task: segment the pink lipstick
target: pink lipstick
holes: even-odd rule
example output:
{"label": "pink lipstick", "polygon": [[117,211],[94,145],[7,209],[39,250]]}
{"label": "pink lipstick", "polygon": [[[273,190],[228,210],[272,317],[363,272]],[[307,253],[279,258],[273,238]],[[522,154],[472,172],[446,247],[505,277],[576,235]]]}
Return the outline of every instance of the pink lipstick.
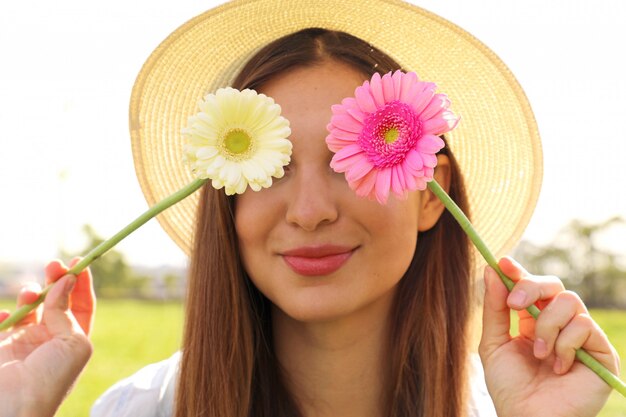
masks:
{"label": "pink lipstick", "polygon": [[354,252],[355,248],[332,245],[322,245],[324,246],[303,247],[290,250],[280,253],[288,266],[295,272],[304,276],[319,276],[331,274],[344,265]]}

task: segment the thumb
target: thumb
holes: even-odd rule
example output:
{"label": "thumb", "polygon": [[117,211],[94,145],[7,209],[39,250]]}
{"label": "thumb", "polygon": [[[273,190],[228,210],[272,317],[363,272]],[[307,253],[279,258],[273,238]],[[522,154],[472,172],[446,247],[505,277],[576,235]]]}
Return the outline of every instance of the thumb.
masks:
{"label": "thumb", "polygon": [[69,311],[69,296],[76,282],[76,277],[72,275],[66,275],[61,278],[53,285],[45,299],[42,321],[45,325],[52,336],[68,336],[75,332],[74,327],[76,323]]}
{"label": "thumb", "polygon": [[483,361],[487,358],[501,346],[511,340],[510,331],[510,311],[506,301],[508,295],[508,291],[493,268],[486,266],[484,275],[485,281],[485,294],[483,310],[483,326],[482,337],[480,342],[479,351]]}
{"label": "thumb", "polygon": [[46,393],[41,402],[43,410],[53,410],[57,409],[78,377],[92,353],[92,346],[71,313],[69,307],[69,296],[77,279],[72,275],[65,275],[56,282],[49,291],[45,299],[42,321],[53,338],[41,345],[28,356],[25,362],[35,375],[41,376],[41,383],[42,391]]}

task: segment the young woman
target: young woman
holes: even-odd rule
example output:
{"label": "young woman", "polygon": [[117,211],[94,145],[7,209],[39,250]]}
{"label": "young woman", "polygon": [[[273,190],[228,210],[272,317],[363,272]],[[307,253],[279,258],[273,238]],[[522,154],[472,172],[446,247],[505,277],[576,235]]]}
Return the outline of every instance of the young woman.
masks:
{"label": "young woman", "polygon": [[[332,105],[342,101],[375,72],[384,74],[402,67],[387,52],[342,31],[306,28],[280,37],[245,57],[246,63],[231,83],[237,89],[252,88],[275,99],[290,122],[293,151],[285,176],[266,189],[231,197],[206,185],[201,192],[191,255],[185,333],[181,354],[145,369],[109,390],[96,404],[91,416],[441,416],[492,415],[507,416],[595,416],[608,396],[609,388],[596,375],[572,359],[574,350],[582,346],[615,373],[619,362],[605,335],[589,317],[580,299],[564,289],[559,279],[533,276],[507,257],[499,265],[517,284],[510,296],[491,268],[486,268],[483,328],[480,350],[484,375],[471,354],[469,331],[472,308],[474,256],[463,233],[432,192],[411,192],[406,200],[391,198],[386,206],[356,196],[342,175],[329,168],[332,155],[325,142]],[[22,410],[23,415],[52,415],[92,351],[87,338],[94,308],[88,272],[77,280],[65,275],[46,299],[42,319],[30,316],[17,332],[5,334],[6,366],[0,369],[0,383],[20,387],[8,410]],[[465,211],[483,217],[486,211],[473,194],[492,187],[486,182],[466,186],[462,173],[480,174],[465,170],[447,146],[438,155],[435,177]],[[136,147],[144,146],[150,121],[141,111],[157,58],[147,63],[134,94],[131,125]],[[536,323],[522,312],[519,338],[509,336],[509,309],[521,310],[536,302],[546,307]],[[198,19],[178,31],[164,49],[198,29]],[[239,3],[239,13],[276,6],[277,2]],[[370,7],[382,13],[391,7],[406,7],[392,2],[371,2]],[[51,280],[63,275],[63,266],[55,262],[46,271]],[[236,6],[203,18],[213,25]],[[301,26],[322,26],[318,19],[305,14]],[[164,223],[175,237],[185,228]],[[490,396],[480,389],[486,381]],[[482,115],[483,123],[490,123],[490,115]],[[17,349],[24,340],[28,340],[22,352]],[[201,79],[204,71],[192,68]],[[19,300],[34,296],[27,291]],[[481,164],[498,163],[482,158]],[[191,91],[189,84],[178,89]]]}

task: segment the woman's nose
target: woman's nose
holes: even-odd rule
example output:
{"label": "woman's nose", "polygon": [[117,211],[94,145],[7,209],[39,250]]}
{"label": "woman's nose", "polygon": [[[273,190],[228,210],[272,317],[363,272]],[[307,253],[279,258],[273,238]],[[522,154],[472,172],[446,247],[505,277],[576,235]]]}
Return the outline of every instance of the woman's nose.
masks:
{"label": "woman's nose", "polygon": [[307,231],[314,231],[321,226],[332,223],[337,220],[338,216],[336,193],[332,186],[328,173],[314,172],[301,172],[296,177],[292,184],[294,185],[289,196],[289,202],[286,214],[286,219],[288,223],[295,225]]}

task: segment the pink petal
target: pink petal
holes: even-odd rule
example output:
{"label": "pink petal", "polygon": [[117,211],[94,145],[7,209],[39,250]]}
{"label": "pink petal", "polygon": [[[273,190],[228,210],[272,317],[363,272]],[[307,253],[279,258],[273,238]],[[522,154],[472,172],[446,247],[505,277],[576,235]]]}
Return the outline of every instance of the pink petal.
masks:
{"label": "pink petal", "polygon": [[389,194],[391,182],[391,169],[387,168],[379,170],[378,175],[376,180],[375,191],[375,196],[378,202],[384,205],[387,201]]}
{"label": "pink petal", "polygon": [[332,135],[338,139],[353,142],[357,140],[358,140],[359,135],[358,133],[350,132],[337,128],[333,128],[331,132]]}
{"label": "pink petal", "polygon": [[394,87],[394,100],[399,100],[400,98],[400,93],[402,90],[401,85],[402,87],[402,80],[404,76],[403,72],[400,70],[396,70],[393,74],[392,78]]}
{"label": "pink petal", "polygon": [[413,171],[418,171],[422,169],[424,164],[422,157],[419,152],[415,149],[411,149],[407,154],[405,158],[404,164],[408,167]]}
{"label": "pink petal", "polygon": [[423,153],[434,154],[436,153],[446,145],[443,140],[437,136],[428,134],[430,135],[425,135],[421,137],[418,141],[416,145],[417,150]]}
{"label": "pink petal", "polygon": [[450,103],[449,99],[445,95],[441,94],[435,94],[432,99],[420,114],[420,118],[423,120],[427,120],[430,119],[439,113],[441,110],[449,107]]}
{"label": "pink petal", "polygon": [[370,172],[371,172],[374,167],[365,157],[363,157],[357,161],[346,171],[345,176],[349,183],[353,183],[358,181]]}
{"label": "pink petal", "polygon": [[420,115],[424,109],[430,102],[435,93],[436,85],[433,83],[425,82],[421,82],[420,85],[421,91],[416,98],[414,102],[410,103],[416,113]]}
{"label": "pink petal", "polygon": [[434,168],[430,168],[428,167],[424,169],[424,173],[423,177],[425,181],[431,181],[434,175]]}
{"label": "pink petal", "polygon": [[400,88],[397,93],[398,99],[403,102],[409,104],[417,93],[417,89],[419,85],[418,79],[416,74],[412,72],[404,74],[401,74],[401,84]]}
{"label": "pink petal", "polygon": [[370,81],[370,91],[375,103],[377,108],[383,107],[385,103],[385,99],[383,89],[380,73],[374,73]]}
{"label": "pink petal", "polygon": [[354,118],[356,120],[361,123],[364,123],[366,116],[358,107],[350,107],[346,109],[348,114]]}
{"label": "pink petal", "polygon": [[405,181],[407,190],[412,191],[416,189],[417,185],[415,180],[415,176],[410,173],[406,168],[405,164],[402,164],[403,177]]}
{"label": "pink petal", "polygon": [[361,86],[356,88],[355,93],[356,102],[361,110],[365,113],[374,113],[377,109],[375,102],[370,93],[369,84],[367,81]]}
{"label": "pink petal", "polygon": [[349,145],[354,144],[358,139],[358,135],[352,132],[348,132],[335,128],[333,128],[331,132],[326,137],[326,143],[330,150],[334,152],[338,151],[342,148]]}
{"label": "pink petal", "polygon": [[[420,170],[409,172],[412,177],[416,180],[419,178],[423,178],[424,176],[424,171],[425,170],[421,169]],[[406,169],[408,171],[410,168],[405,167],[405,171]]]}
{"label": "pink petal", "polygon": [[385,102],[390,102],[396,99],[395,95],[394,82],[391,73],[386,73],[382,78],[382,86],[384,97]]}
{"label": "pink petal", "polygon": [[349,108],[357,108],[358,106],[356,99],[353,97],[347,97],[342,100],[341,104],[344,108],[348,109]]}
{"label": "pink petal", "polygon": [[459,122],[459,118],[454,115],[451,111],[444,110],[441,114],[434,117],[428,120],[423,121],[422,126],[422,133],[425,134],[441,135],[454,129]]}
{"label": "pink petal", "polygon": [[404,103],[411,104],[416,100],[421,92],[420,85],[418,84],[412,84],[402,89],[400,96],[400,101]]}
{"label": "pink petal", "polygon": [[356,133],[360,133],[363,127],[362,123],[358,121],[351,116],[346,114],[334,114],[331,119],[331,123],[336,127],[343,130],[350,132]]}
{"label": "pink petal", "polygon": [[339,115],[343,114],[343,115],[347,114],[346,106],[345,106],[342,104],[334,104],[331,106],[331,110],[334,116],[335,115]]}
{"label": "pink petal", "polygon": [[[448,121],[449,130],[448,131],[455,129],[457,125],[458,125],[461,119],[461,116],[458,116],[450,112],[451,114],[449,117],[447,114],[444,116]],[[443,132],[441,133],[445,133],[447,132]]]}
{"label": "pink petal", "polygon": [[405,182],[401,166],[397,165],[392,167],[391,188],[394,193],[398,195],[403,195],[405,191],[406,187],[406,182]]}
{"label": "pink petal", "polygon": [[434,168],[437,164],[437,158],[436,156],[432,154],[422,153],[422,158],[424,163],[425,169],[426,171],[426,168]]}
{"label": "pink petal", "polygon": [[355,143],[353,143],[343,148],[334,155],[335,158],[339,159],[343,159],[350,156],[358,154],[361,154],[363,151],[360,145]]}
{"label": "pink petal", "polygon": [[425,190],[427,187],[427,181],[422,177],[418,177],[420,178],[416,178],[416,182],[417,186],[416,189],[419,190]]}
{"label": "pink petal", "polygon": [[354,145],[349,145],[339,150],[333,157],[330,164],[331,168],[337,172],[345,172],[351,168],[351,166],[360,162],[360,160],[364,158],[361,147],[353,144]]}
{"label": "pink petal", "polygon": [[372,170],[364,177],[360,180],[349,185],[355,191],[358,196],[362,197],[366,197],[371,196],[373,190],[376,183],[377,175],[377,170]]}
{"label": "pink petal", "polygon": [[361,112],[357,103],[356,99],[352,97],[349,97],[342,100],[341,104],[336,104],[331,106],[331,108],[333,115],[350,115],[354,118],[360,122],[363,122],[365,115]]}
{"label": "pink petal", "polygon": [[356,141],[349,140],[345,140],[337,137],[332,134],[329,134],[326,138],[326,143],[328,148],[333,152],[337,152],[343,148],[352,144]]}

